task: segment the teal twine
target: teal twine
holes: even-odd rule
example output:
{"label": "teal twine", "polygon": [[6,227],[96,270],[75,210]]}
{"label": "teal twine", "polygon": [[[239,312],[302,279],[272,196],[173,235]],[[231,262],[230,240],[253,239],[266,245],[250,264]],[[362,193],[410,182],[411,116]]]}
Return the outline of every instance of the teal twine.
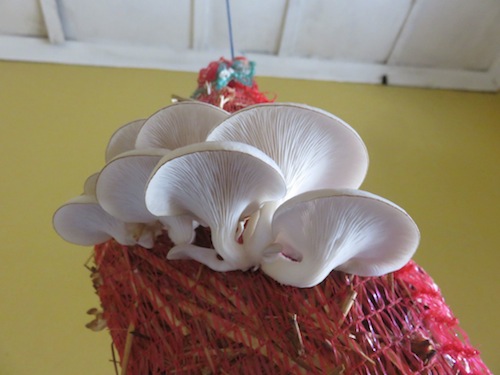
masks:
{"label": "teal twine", "polygon": [[233,80],[234,80],[246,86],[251,87],[253,83],[253,79],[255,71],[255,63],[251,61],[241,60],[237,59],[232,61],[232,65],[228,66],[225,62],[221,62],[218,67],[216,85],[216,90],[219,90],[226,86]]}

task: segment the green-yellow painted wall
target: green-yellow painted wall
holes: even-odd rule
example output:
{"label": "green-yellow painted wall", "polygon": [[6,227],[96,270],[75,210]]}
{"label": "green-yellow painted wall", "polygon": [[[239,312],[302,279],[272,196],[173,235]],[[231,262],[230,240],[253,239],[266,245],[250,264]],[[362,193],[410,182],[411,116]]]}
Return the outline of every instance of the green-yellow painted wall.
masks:
{"label": "green-yellow painted wall", "polygon": [[[114,374],[110,361],[110,339],[106,333],[97,334],[86,330],[83,325],[92,319],[84,313],[89,308],[98,305],[84,264],[91,250],[64,243],[52,230],[50,217],[59,204],[80,193],[84,179],[102,166],[104,149],[108,138],[118,126],[134,119],[147,116],[168,103],[172,93],[187,96],[194,90],[196,74],[185,73],[0,62],[0,161],[2,177],[0,187],[1,204],[0,249],[0,375],[52,374]],[[422,233],[422,241],[416,259],[434,278],[474,345],[482,351],[483,358],[494,372],[500,372],[499,344],[500,340],[499,212],[500,198],[500,95],[277,79],[260,78],[259,83],[262,90],[277,94],[280,101],[302,102],[325,109],[343,118],[359,132],[368,147],[371,160],[368,176],[362,188],[392,200],[406,209],[418,223]]]}

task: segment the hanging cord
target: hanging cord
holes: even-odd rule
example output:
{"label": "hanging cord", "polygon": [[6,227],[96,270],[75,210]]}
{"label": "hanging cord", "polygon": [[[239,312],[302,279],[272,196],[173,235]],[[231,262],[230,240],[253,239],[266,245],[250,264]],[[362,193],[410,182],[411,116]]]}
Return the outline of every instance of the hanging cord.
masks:
{"label": "hanging cord", "polygon": [[232,24],[231,15],[230,4],[230,0],[226,0],[226,4],[227,16],[228,23],[229,39],[230,45],[231,59],[234,60],[234,46],[233,39]]}

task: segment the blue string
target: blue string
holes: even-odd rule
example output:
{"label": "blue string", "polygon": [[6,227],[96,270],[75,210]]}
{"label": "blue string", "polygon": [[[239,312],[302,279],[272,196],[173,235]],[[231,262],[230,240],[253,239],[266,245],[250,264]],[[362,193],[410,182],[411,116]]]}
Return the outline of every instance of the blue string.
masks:
{"label": "blue string", "polygon": [[226,0],[226,6],[228,23],[229,37],[230,47],[231,55],[231,59],[234,60],[234,50],[233,37],[232,26],[231,15],[230,4],[230,0]]}

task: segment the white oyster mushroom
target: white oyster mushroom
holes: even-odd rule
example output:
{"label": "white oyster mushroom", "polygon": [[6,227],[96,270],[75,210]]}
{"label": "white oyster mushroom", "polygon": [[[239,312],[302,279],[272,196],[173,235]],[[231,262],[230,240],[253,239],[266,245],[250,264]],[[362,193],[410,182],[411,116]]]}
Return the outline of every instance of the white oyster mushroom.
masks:
{"label": "white oyster mushroom", "polygon": [[357,188],[361,185],[368,169],[368,155],[365,145],[354,129],[337,117],[320,109],[300,104],[288,103],[267,103],[248,107],[233,114],[215,128],[208,136],[207,141],[234,141],[249,144],[261,150],[271,157],[281,169],[287,185],[287,195],[279,202],[274,202],[265,206],[251,217],[244,233],[244,245],[252,252],[262,251],[271,242],[271,218],[279,203],[296,195],[312,190],[324,189]]}
{"label": "white oyster mushroom", "polygon": [[160,159],[168,153],[168,149],[145,149],[143,150],[134,150],[123,153],[111,160],[100,173],[97,181],[96,196],[99,203],[104,210],[121,221],[133,223],[144,223],[144,230],[151,230],[153,238],[158,234],[159,222],[168,229],[170,237],[175,244],[182,244],[191,243],[194,238],[194,229],[197,225],[189,216],[171,217],[158,217],[154,215],[146,208],[144,192],[151,173]]}
{"label": "white oyster mushroom", "polygon": [[231,141],[249,144],[261,150],[273,159],[282,171],[287,185],[287,193],[283,201],[306,191],[322,189],[358,188],[364,179],[368,168],[368,155],[365,145],[355,130],[342,120],[331,114],[319,109],[300,104],[286,103],[266,103],[248,107],[233,114],[215,128],[207,137],[207,141]]}
{"label": "white oyster mushroom", "polygon": [[135,148],[139,149],[146,148],[164,148],[172,150],[181,147],[194,143],[205,141],[208,134],[215,126],[228,117],[229,113],[217,107],[206,103],[194,101],[187,101],[185,102],[178,102],[160,110],[147,119],[140,130],[136,140]]}
{"label": "white oyster mushroom", "polygon": [[122,126],[115,131],[111,137],[108,143],[105,154],[106,163],[112,159],[116,156],[124,152],[134,149],[138,133],[142,126],[146,120],[144,118],[139,120],[133,121]]}
{"label": "white oyster mushroom", "polygon": [[347,189],[343,190],[322,190],[305,193],[289,200],[279,207],[273,216],[273,235],[281,248],[281,253],[261,264],[262,271],[283,284],[301,287],[311,287],[323,281],[333,269],[362,276],[377,276],[397,270],[407,263],[416,250],[420,237],[416,224],[404,210],[388,200],[364,191]]}
{"label": "white oyster mushroom", "polygon": [[55,213],[53,217],[53,225],[56,231],[61,237],[67,241],[78,245],[89,246],[101,243],[113,238],[122,245],[132,245],[139,244],[144,247],[149,248],[153,247],[154,243],[154,238],[149,231],[144,231],[144,224],[126,223],[116,218],[104,211],[97,201],[96,197],[92,193],[95,189],[96,175],[92,175],[85,183],[85,190],[84,194],[70,200],[60,207]]}
{"label": "white oyster mushroom", "polygon": [[247,252],[237,240],[241,229],[241,222],[259,208],[265,202],[279,199],[286,194],[285,181],[276,163],[261,151],[246,144],[231,142],[204,142],[174,150],[163,158],[154,171],[146,189],[146,207],[156,216],[191,215],[211,228],[212,240],[215,250],[190,245],[174,246],[168,255],[168,259],[178,259],[189,258],[197,260],[218,271],[245,270],[260,264],[260,255]]}

